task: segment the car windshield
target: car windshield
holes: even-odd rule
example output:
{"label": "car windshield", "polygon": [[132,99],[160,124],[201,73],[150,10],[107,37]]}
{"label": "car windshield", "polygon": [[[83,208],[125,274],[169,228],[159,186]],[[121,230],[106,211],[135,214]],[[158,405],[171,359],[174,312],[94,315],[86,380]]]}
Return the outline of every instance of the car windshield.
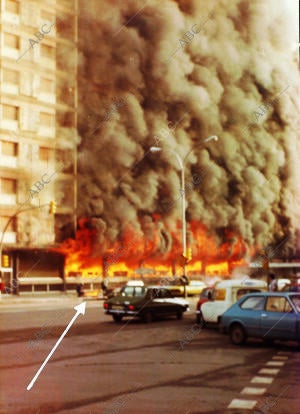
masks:
{"label": "car windshield", "polygon": [[139,286],[126,286],[121,289],[121,294],[122,296],[126,296],[139,297],[144,296],[145,292],[145,287]]}
{"label": "car windshield", "polygon": [[209,288],[210,289],[204,289],[201,294],[201,297],[204,298],[213,299],[213,289]]}
{"label": "car windshield", "polygon": [[297,295],[293,296],[291,296],[291,299],[296,308],[299,313],[300,311],[300,297],[299,295],[295,296]]}

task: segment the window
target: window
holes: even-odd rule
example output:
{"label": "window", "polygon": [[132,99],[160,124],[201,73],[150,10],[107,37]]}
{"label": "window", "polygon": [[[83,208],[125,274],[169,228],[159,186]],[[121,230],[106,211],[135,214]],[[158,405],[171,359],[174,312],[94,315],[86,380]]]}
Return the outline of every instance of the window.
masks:
{"label": "window", "polygon": [[260,292],[260,290],[254,289],[239,289],[236,294],[236,300],[238,300],[246,294],[249,293]]}
{"label": "window", "polygon": [[55,59],[55,49],[54,47],[43,44],[41,44],[41,48],[40,53],[42,58],[43,57],[49,59]]}
{"label": "window", "polygon": [[139,287],[135,287],[135,292],[134,296],[140,297],[144,295],[144,291],[145,291],[144,287],[143,287],[137,286]]}
{"label": "window", "polygon": [[17,85],[19,84],[19,72],[14,70],[8,69],[3,69],[3,82],[5,83]]}
{"label": "window", "polygon": [[1,192],[1,193],[6,194],[11,194],[15,195],[16,193],[16,181],[15,179],[1,178],[0,182]]}
{"label": "window", "polygon": [[40,125],[46,127],[54,127],[54,122],[55,118],[54,115],[48,113],[42,112],[40,114]]}
{"label": "window", "polygon": [[221,301],[225,300],[226,294],[226,289],[216,289],[215,292],[215,300],[219,300]]}
{"label": "window", "polygon": [[293,303],[296,307],[298,312],[300,312],[300,296],[292,296],[291,298]]}
{"label": "window", "polygon": [[134,287],[127,286],[123,288],[122,288],[121,292],[122,296],[133,296],[134,294]]}
{"label": "window", "polygon": [[16,0],[6,0],[5,5],[5,10],[8,12],[19,15],[19,2]]}
{"label": "window", "polygon": [[[12,217],[0,216],[0,232],[3,230],[6,225],[9,219]],[[15,232],[16,230],[16,218],[12,219],[9,225],[8,224],[7,232]]]}
{"label": "window", "polygon": [[17,144],[13,142],[3,141],[2,140],[1,147],[1,151],[2,155],[11,156],[17,156]]}
{"label": "window", "polygon": [[248,298],[242,303],[240,307],[243,309],[252,310],[262,310],[264,309],[264,305],[265,299],[263,296],[255,296]]}
{"label": "window", "polygon": [[53,80],[50,80],[45,78],[41,78],[40,81],[40,91],[52,94],[55,92],[55,84]]}
{"label": "window", "polygon": [[282,312],[286,313],[291,312],[293,311],[291,306],[290,304],[285,297],[273,296],[267,298],[266,311],[273,312]]}
{"label": "window", "polygon": [[40,147],[39,150],[39,160],[43,161],[48,162],[50,158],[50,149],[48,148]]}
{"label": "window", "polygon": [[15,49],[19,49],[20,45],[20,40],[19,36],[8,33],[4,33],[4,46]]}
{"label": "window", "polygon": [[160,297],[163,298],[172,298],[172,294],[166,289],[161,289],[160,293]]}
{"label": "window", "polygon": [[148,296],[150,296],[150,299],[153,299],[158,297],[159,299],[161,291],[159,288],[155,288],[148,291]]}
{"label": "window", "polygon": [[2,104],[2,107],[3,119],[8,120],[18,120],[19,116],[19,108],[15,106]]}

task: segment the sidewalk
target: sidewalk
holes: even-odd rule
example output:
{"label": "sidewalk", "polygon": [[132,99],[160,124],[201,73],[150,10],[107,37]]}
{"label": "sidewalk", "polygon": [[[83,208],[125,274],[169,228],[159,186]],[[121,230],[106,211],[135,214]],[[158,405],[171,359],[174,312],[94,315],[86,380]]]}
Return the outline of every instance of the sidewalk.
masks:
{"label": "sidewalk", "polygon": [[51,293],[47,293],[32,293],[16,295],[4,294],[0,295],[0,312],[2,308],[3,309],[21,307],[24,305],[39,306],[58,303],[63,304],[68,304],[72,305],[74,303],[75,306],[78,302],[87,301],[98,301],[103,299],[101,298],[93,298],[84,296],[79,298],[75,292]]}

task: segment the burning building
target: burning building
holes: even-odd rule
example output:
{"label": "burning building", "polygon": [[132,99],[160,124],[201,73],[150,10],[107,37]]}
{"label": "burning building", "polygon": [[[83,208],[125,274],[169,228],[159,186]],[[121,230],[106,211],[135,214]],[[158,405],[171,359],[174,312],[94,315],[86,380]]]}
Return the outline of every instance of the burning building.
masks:
{"label": "burning building", "polygon": [[[89,1],[88,8],[80,1],[78,83],[79,105],[78,127],[81,138],[78,155],[79,186],[78,215],[86,219],[80,221],[76,239],[66,241],[62,247],[67,256],[67,269],[125,269],[145,266],[171,269],[181,252],[181,228],[180,209],[181,197],[186,197],[187,241],[193,256],[190,269],[195,270],[228,273],[234,265],[250,258],[258,247],[275,246],[284,238],[289,237],[276,256],[290,259],[297,254],[297,231],[299,227],[299,170],[297,166],[299,154],[299,106],[296,101],[299,91],[298,56],[296,50],[298,17],[294,2],[252,1],[239,0],[210,2],[195,0],[151,0],[141,4],[138,0],[118,1]],[[174,150],[185,161],[186,187],[181,189],[180,176]],[[202,140],[213,134],[219,137],[218,143],[204,144]],[[155,155],[150,152],[150,146],[159,146],[163,151]]]}

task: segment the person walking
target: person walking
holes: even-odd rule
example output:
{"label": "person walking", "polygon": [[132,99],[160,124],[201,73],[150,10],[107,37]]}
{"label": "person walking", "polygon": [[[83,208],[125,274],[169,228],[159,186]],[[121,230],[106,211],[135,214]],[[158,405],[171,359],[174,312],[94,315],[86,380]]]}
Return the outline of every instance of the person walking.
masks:
{"label": "person walking", "polygon": [[269,291],[274,292],[278,291],[278,286],[275,274],[271,273],[270,275],[269,273],[269,277],[271,281],[270,280],[269,287]]}

